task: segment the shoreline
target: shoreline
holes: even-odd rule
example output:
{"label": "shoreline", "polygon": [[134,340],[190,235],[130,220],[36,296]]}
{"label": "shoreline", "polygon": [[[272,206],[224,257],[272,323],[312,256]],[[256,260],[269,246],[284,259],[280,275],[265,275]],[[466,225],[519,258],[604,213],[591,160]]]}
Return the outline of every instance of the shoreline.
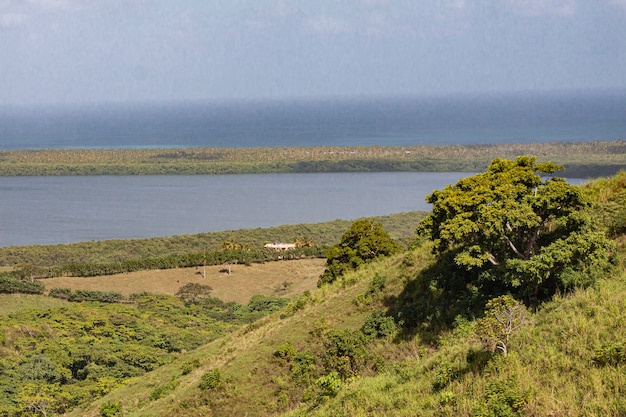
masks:
{"label": "shoreline", "polygon": [[495,158],[514,158],[520,155],[534,155],[541,161],[550,161],[564,166],[565,170],[560,174],[571,177],[596,177],[612,175],[626,168],[626,140],[607,141],[533,143],[525,144],[474,145],[359,146],[280,147],[236,148],[86,148],[23,150],[0,150],[0,176],[80,176],[103,175],[201,175],[335,172],[480,172]]}

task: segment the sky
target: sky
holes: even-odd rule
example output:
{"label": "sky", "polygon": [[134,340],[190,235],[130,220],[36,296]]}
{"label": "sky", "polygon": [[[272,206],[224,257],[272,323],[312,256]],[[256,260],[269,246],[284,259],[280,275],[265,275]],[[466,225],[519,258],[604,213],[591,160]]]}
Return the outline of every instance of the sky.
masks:
{"label": "sky", "polygon": [[480,93],[626,89],[626,0],[199,0],[0,0],[0,105],[30,105],[72,103],[164,102],[195,100],[266,99],[383,96],[423,96]]}

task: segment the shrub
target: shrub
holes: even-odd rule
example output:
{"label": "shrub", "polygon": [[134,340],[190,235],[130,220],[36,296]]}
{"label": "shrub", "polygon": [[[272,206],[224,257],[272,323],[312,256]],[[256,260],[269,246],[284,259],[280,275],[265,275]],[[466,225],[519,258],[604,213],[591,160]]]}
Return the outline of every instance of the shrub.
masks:
{"label": "shrub", "polygon": [[268,314],[279,310],[286,306],[289,300],[285,298],[274,297],[257,294],[252,296],[247,306],[250,312],[255,312]]}
{"label": "shrub", "polygon": [[154,401],[159,399],[163,397],[173,391],[179,384],[179,380],[173,379],[167,383],[156,388],[151,392],[149,396],[150,400]]}
{"label": "shrub", "polygon": [[377,272],[373,278],[370,284],[368,291],[368,293],[373,294],[371,295],[381,292],[385,287],[387,281],[387,277],[379,274]]}
{"label": "shrub", "polygon": [[215,369],[211,371],[206,373],[202,376],[200,381],[199,388],[203,391],[207,391],[216,389],[220,384],[222,380],[221,373],[219,369]]}
{"label": "shrub", "polygon": [[108,303],[116,303],[121,301],[126,298],[120,293],[116,292],[106,292],[91,290],[77,290],[72,294],[71,294],[68,300],[74,302],[94,301]]}
{"label": "shrub", "polygon": [[515,379],[512,378],[505,381],[495,381],[488,384],[485,389],[485,398],[483,404],[475,408],[473,413],[474,417],[515,417],[520,415],[528,401],[530,392],[521,392],[517,386]]}
{"label": "shrub", "polygon": [[37,281],[23,281],[18,279],[12,278],[5,276],[0,276],[0,293],[15,294],[13,293],[34,294],[43,294],[45,290],[44,285]]}
{"label": "shrub", "polygon": [[381,223],[375,223],[368,219],[361,219],[353,223],[351,227],[342,237],[341,242],[327,251],[327,268],[321,276],[318,282],[318,286],[333,282],[348,271],[356,269],[361,265],[375,259],[397,253],[400,249],[400,245],[391,238],[383,229]]}
{"label": "shrub", "polygon": [[211,292],[213,288],[208,285],[204,285],[197,283],[188,283],[179,288],[175,295],[180,298],[183,302],[188,303],[193,303],[200,298],[207,297]]}
{"label": "shrub", "polygon": [[301,352],[296,354],[291,364],[290,371],[292,380],[299,384],[303,384],[306,385],[310,383],[317,370],[316,361],[316,357],[312,353],[307,351],[308,352]]}
{"label": "shrub", "polygon": [[325,350],[323,354],[324,365],[327,370],[337,372],[342,379],[346,379],[358,375],[372,360],[372,356],[367,348],[368,340],[366,336],[360,331],[353,332],[349,330],[333,331],[328,334],[324,343]]}
{"label": "shrub", "polygon": [[342,384],[340,376],[337,372],[332,372],[320,378],[316,381],[316,384],[320,390],[319,395],[321,400],[322,399],[334,397],[338,394]]}
{"label": "shrub", "polygon": [[72,290],[69,288],[54,288],[52,289],[51,289],[48,295],[51,297],[65,300],[69,300],[72,294]]}
{"label": "shrub", "polygon": [[442,362],[439,366],[438,370],[433,381],[432,386],[433,390],[439,391],[448,386],[452,382],[459,377],[460,373],[458,369],[454,367],[450,364],[446,362]]}
{"label": "shrub", "polygon": [[383,338],[394,334],[397,328],[393,317],[387,316],[381,311],[375,311],[367,317],[366,316],[365,322],[361,329],[361,330],[365,335],[376,338]]}
{"label": "shrub", "polygon": [[287,361],[291,361],[296,355],[297,351],[291,342],[286,342],[281,344],[274,353],[274,356],[280,359]]}
{"label": "shrub", "polygon": [[121,403],[116,401],[107,401],[101,405],[99,411],[101,417],[116,417],[123,416],[123,408]]}
{"label": "shrub", "polygon": [[200,362],[199,359],[195,358],[186,362],[182,365],[181,371],[182,375],[186,375],[190,374],[193,370],[198,368],[200,366]]}
{"label": "shrub", "polygon": [[505,295],[491,300],[487,303],[485,316],[477,321],[475,327],[476,336],[484,349],[490,352],[500,351],[507,356],[511,336],[522,326],[526,325],[529,319],[527,310],[523,304],[509,295]]}

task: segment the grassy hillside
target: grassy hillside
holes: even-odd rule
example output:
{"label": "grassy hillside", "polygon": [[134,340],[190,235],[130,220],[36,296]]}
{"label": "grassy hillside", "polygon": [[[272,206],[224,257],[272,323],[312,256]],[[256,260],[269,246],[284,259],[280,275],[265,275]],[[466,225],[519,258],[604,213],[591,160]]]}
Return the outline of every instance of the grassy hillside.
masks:
{"label": "grassy hillside", "polygon": [[[427,272],[437,264],[428,243],[417,244],[400,254],[370,263],[326,286],[292,296],[289,301],[255,297],[246,305],[227,304],[207,296],[188,303],[176,297],[138,294],[133,304],[43,302],[38,296],[18,296],[25,308],[11,307],[10,300],[1,306],[0,369],[5,398],[0,405],[14,415],[30,415],[28,405],[54,395],[56,408],[70,416],[279,416],[540,416],[625,416],[626,410],[626,260],[625,240],[626,172],[618,176],[590,184],[584,189],[596,202],[591,210],[608,228],[609,235],[617,242],[612,271],[589,287],[557,294],[548,301],[522,309],[510,336],[507,355],[486,348],[485,339],[491,336],[479,310],[470,309],[459,300],[443,298],[441,290],[427,281]],[[45,385],[62,391],[41,391]],[[48,385],[30,383],[45,380]]]}
{"label": "grassy hillside", "polygon": [[[431,259],[425,247],[375,264],[346,276],[342,282],[301,297],[283,311],[185,355],[174,362],[151,373],[149,377],[132,382],[83,409],[75,411],[69,415],[98,416],[103,403],[120,403],[126,416],[276,415],[367,416],[493,416],[516,415],[620,416],[626,413],[624,343],[626,332],[623,322],[626,309],[626,274],[622,267],[593,287],[556,297],[532,314],[532,320],[512,338],[508,357],[483,353],[472,336],[473,322],[461,320],[452,328],[426,337],[396,333],[367,341],[366,349],[345,350],[339,360],[357,359],[348,378],[324,380],[334,345],[328,341],[340,334],[355,345],[355,336],[375,311],[386,311],[391,302]],[[176,387],[157,400],[151,400],[150,393],[173,381]],[[198,361],[199,367],[187,375],[182,368],[190,361]]]}

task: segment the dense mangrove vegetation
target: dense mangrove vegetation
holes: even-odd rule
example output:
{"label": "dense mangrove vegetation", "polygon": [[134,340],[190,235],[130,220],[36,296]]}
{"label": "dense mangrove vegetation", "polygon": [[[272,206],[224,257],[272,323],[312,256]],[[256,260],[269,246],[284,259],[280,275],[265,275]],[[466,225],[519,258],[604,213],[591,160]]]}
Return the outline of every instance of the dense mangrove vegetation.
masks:
{"label": "dense mangrove vegetation", "polygon": [[549,158],[551,162],[565,166],[564,176],[575,177],[596,177],[614,174],[626,166],[626,141],[613,141],[540,143],[499,145],[428,146],[390,146],[259,148],[190,148],[158,149],[72,149],[14,150],[0,152],[0,176],[81,175],[205,175],[210,174],[346,172],[418,171],[423,172],[478,172],[486,168],[494,157],[511,158],[524,154],[535,155],[541,160]]}

